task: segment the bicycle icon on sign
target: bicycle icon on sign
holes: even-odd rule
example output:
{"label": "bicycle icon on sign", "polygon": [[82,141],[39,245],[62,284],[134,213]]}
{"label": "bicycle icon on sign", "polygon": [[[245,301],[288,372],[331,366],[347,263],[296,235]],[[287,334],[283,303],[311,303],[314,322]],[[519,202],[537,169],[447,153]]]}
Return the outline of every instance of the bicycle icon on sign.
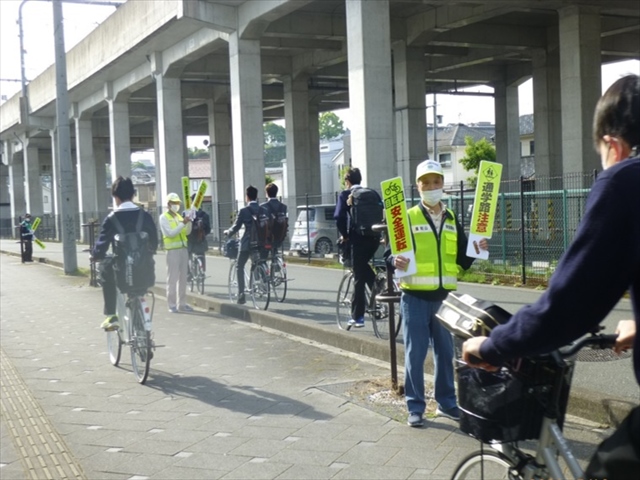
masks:
{"label": "bicycle icon on sign", "polygon": [[393,194],[397,194],[401,192],[402,192],[402,188],[396,183],[392,183],[385,189],[384,193],[386,197]]}

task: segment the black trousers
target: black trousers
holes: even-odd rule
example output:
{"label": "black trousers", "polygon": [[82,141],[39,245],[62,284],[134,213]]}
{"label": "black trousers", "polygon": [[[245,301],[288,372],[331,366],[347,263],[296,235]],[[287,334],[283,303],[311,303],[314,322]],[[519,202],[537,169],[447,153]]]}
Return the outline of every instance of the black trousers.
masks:
{"label": "black trousers", "polygon": [[368,285],[371,289],[375,280],[375,274],[369,263],[379,246],[381,240],[377,237],[370,237],[360,236],[358,239],[352,242],[352,268],[354,275],[354,293],[352,299],[351,311],[353,319],[358,319],[364,316],[366,308],[365,286]]}
{"label": "black trousers", "polygon": [[248,250],[241,250],[238,255],[237,260],[237,272],[238,294],[240,295],[244,294],[245,288],[245,283],[244,268],[250,256],[251,252]]}
{"label": "black trousers", "polygon": [[100,262],[99,271],[99,279],[102,287],[104,306],[103,311],[104,315],[115,315],[116,313],[117,291],[114,266],[115,262],[113,258],[106,258]]}

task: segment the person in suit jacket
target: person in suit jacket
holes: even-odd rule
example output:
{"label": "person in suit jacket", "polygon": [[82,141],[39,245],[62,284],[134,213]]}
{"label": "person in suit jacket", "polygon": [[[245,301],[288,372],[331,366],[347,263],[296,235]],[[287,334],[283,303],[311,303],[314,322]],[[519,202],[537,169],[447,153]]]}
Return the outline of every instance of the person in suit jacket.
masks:
{"label": "person in suit jacket", "polygon": [[[100,263],[100,274],[103,292],[104,306],[104,313],[107,317],[100,327],[108,331],[119,329],[119,324],[116,312],[117,291],[113,259],[104,260],[109,249],[113,244],[115,235],[118,233],[108,215],[102,223],[99,235],[91,254],[91,261],[106,260]],[[113,182],[111,191],[116,205],[114,213],[126,233],[135,232],[140,209],[132,200],[135,194],[135,189],[130,178],[119,177]],[[149,213],[143,211],[143,221],[142,230],[148,234],[148,246],[155,255],[158,243],[158,236],[156,224]]]}
{"label": "person in suit jacket", "polygon": [[251,252],[250,243],[253,225],[253,215],[257,215],[266,210],[257,203],[258,189],[251,185],[246,188],[246,197],[247,205],[239,210],[236,220],[233,226],[224,232],[225,236],[235,235],[244,225],[244,232],[240,242],[240,246],[237,261],[237,270],[238,294],[237,304],[242,304],[246,303],[245,292],[245,285],[244,268]]}
{"label": "person in suit jacket", "polygon": [[[287,216],[287,205],[283,203],[276,198],[278,191],[278,187],[275,183],[270,183],[265,187],[265,191],[267,195],[267,201],[259,205],[268,210],[270,215],[275,215],[279,213],[283,213]],[[282,242],[277,243],[272,241],[271,244],[271,251],[272,255],[275,255],[282,244]]]}

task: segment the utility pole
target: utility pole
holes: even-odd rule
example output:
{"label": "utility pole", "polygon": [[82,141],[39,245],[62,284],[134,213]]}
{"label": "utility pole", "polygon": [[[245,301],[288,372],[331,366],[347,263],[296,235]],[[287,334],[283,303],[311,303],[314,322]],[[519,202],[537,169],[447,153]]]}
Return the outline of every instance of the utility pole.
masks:
{"label": "utility pole", "polygon": [[58,162],[61,196],[60,214],[61,220],[61,235],[63,247],[63,264],[65,274],[75,274],[77,270],[76,229],[75,214],[77,210],[73,180],[73,166],[71,158],[69,115],[69,104],[67,82],[67,69],[64,42],[64,32],[62,8],[62,0],[52,0],[53,12],[55,56],[56,90],[56,130],[59,162]]}

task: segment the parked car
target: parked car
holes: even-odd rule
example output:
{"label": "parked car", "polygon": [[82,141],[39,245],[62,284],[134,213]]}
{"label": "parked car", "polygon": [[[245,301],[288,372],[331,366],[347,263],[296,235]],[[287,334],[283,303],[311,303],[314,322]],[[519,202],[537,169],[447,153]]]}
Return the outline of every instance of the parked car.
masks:
{"label": "parked car", "polygon": [[290,251],[297,252],[302,255],[306,255],[309,250],[309,242],[311,252],[322,254],[328,254],[334,251],[338,235],[335,221],[333,217],[335,206],[334,204],[324,204],[320,205],[297,206],[297,215],[290,244]]}

